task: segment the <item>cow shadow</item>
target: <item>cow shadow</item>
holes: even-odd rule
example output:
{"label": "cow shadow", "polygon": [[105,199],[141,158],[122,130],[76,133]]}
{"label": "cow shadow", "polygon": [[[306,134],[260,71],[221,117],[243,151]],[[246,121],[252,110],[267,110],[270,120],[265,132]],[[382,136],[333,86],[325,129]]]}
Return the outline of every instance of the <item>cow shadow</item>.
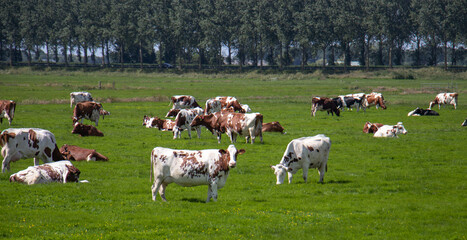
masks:
{"label": "cow shadow", "polygon": [[186,201],[194,203],[206,203],[206,200],[203,200],[195,198],[182,198],[183,201]]}
{"label": "cow shadow", "polygon": [[353,181],[347,180],[333,180],[326,182],[325,180],[324,184],[348,184],[352,182]]}

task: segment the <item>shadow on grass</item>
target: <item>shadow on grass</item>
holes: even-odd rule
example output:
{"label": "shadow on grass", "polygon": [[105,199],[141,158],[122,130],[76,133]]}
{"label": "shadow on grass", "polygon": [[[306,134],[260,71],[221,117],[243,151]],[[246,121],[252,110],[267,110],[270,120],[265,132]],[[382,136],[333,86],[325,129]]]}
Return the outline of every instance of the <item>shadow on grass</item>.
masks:
{"label": "shadow on grass", "polygon": [[352,182],[349,180],[336,180],[338,181],[334,180],[330,180],[332,181],[324,182],[324,184],[347,184]]}
{"label": "shadow on grass", "polygon": [[206,203],[206,200],[203,200],[195,198],[182,198],[183,201],[186,201],[196,203]]}

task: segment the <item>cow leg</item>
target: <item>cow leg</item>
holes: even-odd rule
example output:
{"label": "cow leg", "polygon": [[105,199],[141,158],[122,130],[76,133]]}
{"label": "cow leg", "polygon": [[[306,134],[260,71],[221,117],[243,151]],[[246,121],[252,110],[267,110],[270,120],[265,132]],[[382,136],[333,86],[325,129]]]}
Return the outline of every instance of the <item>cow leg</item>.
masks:
{"label": "cow leg", "polygon": [[327,170],[327,164],[322,164],[318,170],[320,175],[320,181],[318,182],[323,183],[324,179],[324,175],[326,170]]}
{"label": "cow leg", "polygon": [[303,178],[305,183],[307,183],[308,172],[309,168],[308,166],[303,166],[302,170],[303,168]]}
{"label": "cow leg", "polygon": [[34,159],[34,166],[38,166],[39,164],[39,160],[36,156]]}
{"label": "cow leg", "polygon": [[196,127],[197,135],[199,140],[201,137],[201,127]]}
{"label": "cow leg", "polygon": [[191,139],[191,127],[188,127],[187,129],[189,138]]}
{"label": "cow leg", "polygon": [[162,183],[159,190],[159,195],[160,195],[162,200],[165,202],[167,202],[165,195],[165,191],[166,187],[168,184],[166,183]]}
{"label": "cow leg", "polygon": [[211,198],[212,198],[215,203],[217,200],[217,182],[212,182],[209,184],[208,193],[208,197],[206,202],[209,202]]}
{"label": "cow leg", "polygon": [[293,173],[289,172],[288,173],[288,183],[291,184],[293,176]]}
{"label": "cow leg", "polygon": [[[255,141],[255,136],[256,138],[255,133],[255,128],[253,127],[251,128],[249,128],[249,134],[250,136],[248,137],[251,137],[251,143],[252,145]],[[248,139],[247,142],[245,143],[248,143]]]}
{"label": "cow leg", "polygon": [[157,192],[158,192],[160,187],[162,183],[162,180],[158,178],[155,178],[154,182],[151,188],[152,190],[152,200],[155,201],[156,201]]}
{"label": "cow leg", "polygon": [[221,134],[223,133],[219,132],[216,132],[217,136],[218,144],[222,143],[221,142]]}
{"label": "cow leg", "polygon": [[95,121],[95,125],[97,128],[98,124],[98,120],[100,119],[96,119]]}
{"label": "cow leg", "polygon": [[10,170],[10,160],[8,156],[6,156],[3,161],[2,164],[2,173],[5,173],[5,170]]}

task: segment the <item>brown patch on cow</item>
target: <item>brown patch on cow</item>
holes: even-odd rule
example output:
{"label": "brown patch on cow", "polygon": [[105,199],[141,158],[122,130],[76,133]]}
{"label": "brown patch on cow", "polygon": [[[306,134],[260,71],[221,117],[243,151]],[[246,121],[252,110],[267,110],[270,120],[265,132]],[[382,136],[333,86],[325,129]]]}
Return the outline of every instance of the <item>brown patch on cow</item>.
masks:
{"label": "brown patch on cow", "polygon": [[52,155],[52,150],[48,147],[47,146],[44,150],[44,152],[46,155],[46,156],[50,158]]}
{"label": "brown patch on cow", "polygon": [[[39,143],[38,139],[37,138],[37,134],[34,130],[30,129],[28,133],[29,133],[28,136],[29,144],[30,148],[31,146],[32,145],[32,147],[38,149],[39,147],[38,143]],[[32,141],[32,144],[31,143]]]}
{"label": "brown patch on cow", "polygon": [[223,172],[227,173],[229,170],[230,155],[228,151],[221,149],[219,151],[220,155],[218,160],[214,162],[215,167],[213,172],[212,173],[211,178],[215,178],[217,177]]}
{"label": "brown patch on cow", "polygon": [[182,159],[181,168],[185,174],[182,175],[190,177],[191,178],[200,177],[207,174],[208,170],[207,165],[203,162],[199,162],[195,152],[190,153],[182,152],[178,152],[174,151],[174,154],[176,158],[178,154],[178,157]]}
{"label": "brown patch on cow", "polygon": [[315,151],[313,150],[315,149],[311,146],[307,146],[307,149],[311,152]]}
{"label": "brown patch on cow", "polygon": [[66,176],[66,182],[78,182],[80,173],[80,170],[73,166],[66,165],[68,172]]}
{"label": "brown patch on cow", "polygon": [[16,134],[14,133],[10,133],[6,131],[5,132],[4,131],[0,137],[0,146],[2,146],[2,147],[6,144],[7,144],[9,139],[11,138],[15,138],[16,136]]}
{"label": "brown patch on cow", "polygon": [[37,167],[37,168],[45,171],[50,178],[54,181],[62,182],[62,176],[58,173],[49,165],[40,165],[35,167]]}
{"label": "brown patch on cow", "polygon": [[64,159],[78,161],[83,161],[88,160],[88,156],[90,158],[95,157],[96,161],[100,160],[104,161],[108,161],[107,157],[99,153],[94,149],[89,149],[83,148],[73,145],[68,145],[66,144],[61,147],[59,152],[63,155]]}
{"label": "brown patch on cow", "polygon": [[78,134],[81,136],[98,136],[103,137],[104,135],[101,131],[96,128],[95,126],[82,124],[78,122],[78,123],[75,124],[73,130],[72,129],[72,134]]}

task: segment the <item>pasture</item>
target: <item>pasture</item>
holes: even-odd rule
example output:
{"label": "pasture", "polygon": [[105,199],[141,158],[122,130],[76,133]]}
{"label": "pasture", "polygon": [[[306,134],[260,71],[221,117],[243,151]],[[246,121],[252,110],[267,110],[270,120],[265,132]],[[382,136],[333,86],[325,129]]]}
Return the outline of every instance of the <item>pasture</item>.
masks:
{"label": "pasture", "polygon": [[[12,127],[35,127],[47,129],[54,133],[59,146],[69,144],[95,149],[109,158],[109,162],[73,162],[81,172],[80,179],[90,183],[47,184],[30,186],[9,182],[9,176],[33,164],[32,158],[11,163],[11,171],[0,175],[0,239],[204,239],[216,237],[222,239],[403,239],[465,239],[467,235],[467,150],[467,128],[459,126],[467,116],[467,78],[465,73],[431,74],[415,73],[416,79],[393,79],[391,72],[366,74],[356,73],[347,75],[301,74],[264,74],[252,73],[223,75],[143,73],[32,71],[19,69],[0,71],[0,99],[16,100],[17,106]],[[169,97],[178,94],[193,95],[203,107],[206,99],[220,95],[235,96],[243,103],[264,115],[264,122],[279,121],[288,134],[263,133],[264,143],[246,144],[240,136],[235,146],[246,150],[245,154],[238,156],[237,167],[231,170],[225,187],[219,190],[218,201],[206,203],[207,186],[184,188],[171,183],[166,190],[167,202],[151,201],[150,151],[157,146],[179,149],[200,149],[227,148],[230,142],[224,133],[221,144],[204,128],[200,139],[189,139],[185,130],[181,139],[172,140],[172,133],[142,127],[143,115],[164,117],[169,108]],[[303,181],[300,170],[294,177],[292,184],[275,185],[275,176],[270,166],[279,163],[286,146],[292,139],[324,133],[332,142],[324,184],[320,184],[317,169],[310,169],[307,184]],[[311,96],[333,96],[369,91],[383,92],[388,110],[369,108],[366,112],[344,111],[339,118],[320,112],[310,118]],[[72,133],[72,110],[69,105],[69,93],[73,91],[89,91],[111,115],[100,119],[98,129],[104,133],[105,137],[81,137]],[[421,87],[423,83],[447,83],[452,81],[458,84],[459,102],[457,111],[451,106],[433,109],[440,113],[440,117],[408,117],[407,113],[418,107],[426,108],[439,90]],[[409,134],[394,139],[378,139],[361,131],[366,121],[393,124],[402,121]],[[7,121],[2,121],[1,130],[9,127]]]}

